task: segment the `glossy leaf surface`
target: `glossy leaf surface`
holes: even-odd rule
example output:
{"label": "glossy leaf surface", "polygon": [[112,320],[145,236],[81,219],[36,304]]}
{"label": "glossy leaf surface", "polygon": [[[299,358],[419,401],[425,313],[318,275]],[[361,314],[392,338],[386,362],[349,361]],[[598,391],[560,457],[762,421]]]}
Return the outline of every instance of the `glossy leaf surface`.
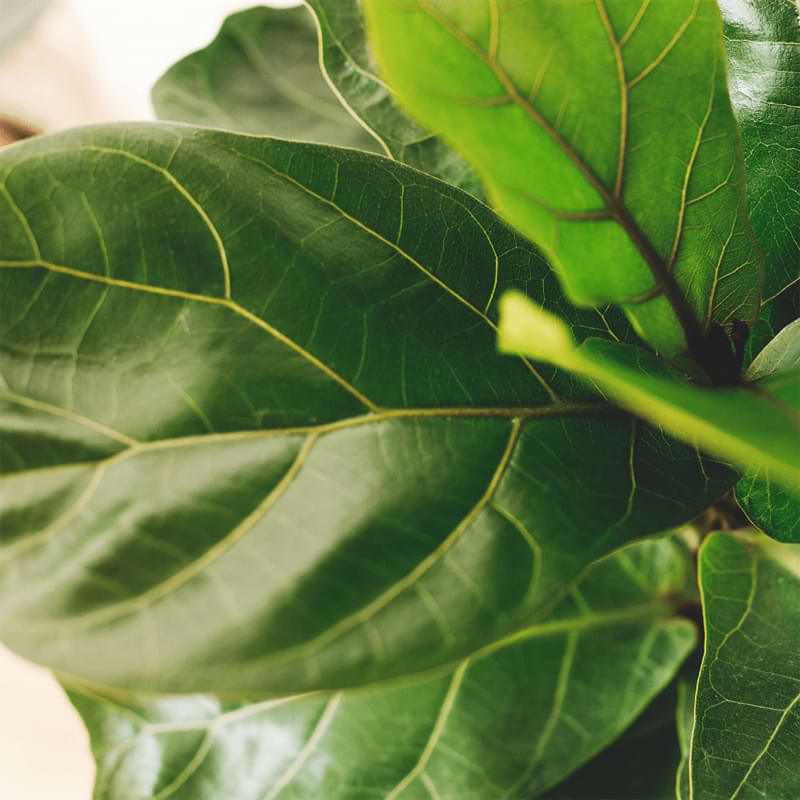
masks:
{"label": "glossy leaf surface", "polygon": [[739,463],[742,467],[769,470],[773,479],[794,491],[800,484],[800,460],[797,453],[800,440],[800,369],[793,368],[763,376],[751,369],[753,382],[730,388],[716,388],[690,383],[686,377],[653,354],[639,347],[612,341],[590,338],[577,348],[566,325],[554,315],[545,312],[519,293],[509,293],[502,301],[500,345],[506,352],[520,353],[569,369],[604,388],[623,406],[679,436]]}
{"label": "glossy leaf surface", "polygon": [[724,18],[732,101],[740,125],[748,176],[749,209],[754,226],[765,252],[765,273],[764,300],[769,301],[790,285],[800,280],[800,195],[797,190],[800,180],[800,16],[796,2],[780,0],[719,0]]}
{"label": "glossy leaf surface", "polygon": [[[125,125],[34,140],[1,153],[2,327],[4,513],[0,579],[2,639],[30,658],[98,683],[162,691],[257,691],[282,693],[365,684],[453,663],[551,609],[565,583],[591,561],[632,539],[686,521],[715,499],[731,484],[730,472],[604,404],[567,374],[496,353],[496,299],[506,286],[529,290],[561,314],[572,313],[538,253],[478,202],[454,188],[393,162],[363,153],[178,127]],[[604,318],[592,311],[572,316],[579,333],[602,332]]]}
{"label": "glossy leaf surface", "polygon": [[373,135],[386,155],[442,179],[479,197],[484,196],[480,181],[470,166],[439,137],[422,128],[409,118],[396,102],[393,93],[379,76],[368,41],[359,0],[307,0],[306,5],[315,17],[319,30],[322,67],[342,101]]}
{"label": "glossy leaf surface", "polygon": [[726,58],[722,42],[722,23],[716,0],[672,0],[666,4],[615,0],[574,3],[561,0],[507,4],[433,0],[368,0],[364,3],[383,74],[423,123],[443,133],[476,166],[499,210],[546,251],[562,278],[569,295],[578,304],[621,303],[649,342],[668,357],[689,349],[702,364],[715,364],[705,351],[705,329],[712,320],[725,325],[735,319],[752,322],[758,311],[762,278],[760,254],[747,216],[743,160],[726,84]]}
{"label": "glossy leaf surface", "polygon": [[594,568],[543,623],[528,628],[444,672],[408,684],[281,698],[250,705],[226,703],[207,697],[144,699],[104,696],[87,687],[70,686],[72,698],[88,724],[99,766],[97,800],[147,800],[168,796],[178,800],[275,800],[279,798],[324,798],[328,800],[391,800],[430,797],[456,797],[466,800],[532,797],[557,781],[621,733],[670,679],[697,639],[691,622],[674,616],[676,606],[693,581],[691,561],[678,541],[665,539],[632,546]]}
{"label": "glossy leaf surface", "polygon": [[708,539],[701,550],[700,574],[706,630],[706,650],[698,686],[690,768],[690,798],[708,800],[747,800],[767,797],[771,800],[791,800],[800,794],[800,763],[797,746],[800,736],[800,547],[772,543],[769,539],[717,534]]}
{"label": "glossy leaf surface", "polygon": [[[782,542],[800,544],[800,493],[784,487],[772,480],[768,472],[761,470],[752,470],[736,485],[736,497],[741,507],[757,527]],[[755,381],[783,371],[800,369],[800,319],[785,328],[757,357],[748,371],[748,377]],[[794,440],[796,460],[800,463],[800,434]],[[795,406],[800,408],[800,389],[795,396]]]}
{"label": "glossy leaf surface", "polygon": [[164,75],[153,89],[153,101],[158,118],[253,133],[375,150],[375,141],[351,116],[331,91],[320,71],[316,27],[305,8],[276,9],[257,7],[233,15],[226,20],[214,41],[207,47],[181,60]]}

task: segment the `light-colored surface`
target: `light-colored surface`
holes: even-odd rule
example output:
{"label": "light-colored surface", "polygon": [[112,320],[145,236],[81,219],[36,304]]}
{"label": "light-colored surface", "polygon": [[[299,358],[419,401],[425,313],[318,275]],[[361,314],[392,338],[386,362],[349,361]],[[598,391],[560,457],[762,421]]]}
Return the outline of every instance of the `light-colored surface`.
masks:
{"label": "light-colored surface", "polygon": [[28,664],[0,647],[0,799],[5,800],[89,800],[94,773],[87,735],[77,715],[59,686],[49,673]]}
{"label": "light-colored surface", "polygon": [[[149,95],[151,85],[175,60],[210,41],[227,13],[257,4],[257,0],[59,0],[25,40],[0,60],[0,112],[19,116],[50,131],[94,122],[151,118]],[[94,771],[85,730],[58,684],[46,671],[33,667],[0,647],[0,800],[90,800]],[[270,0],[269,5],[296,6],[295,0]]]}

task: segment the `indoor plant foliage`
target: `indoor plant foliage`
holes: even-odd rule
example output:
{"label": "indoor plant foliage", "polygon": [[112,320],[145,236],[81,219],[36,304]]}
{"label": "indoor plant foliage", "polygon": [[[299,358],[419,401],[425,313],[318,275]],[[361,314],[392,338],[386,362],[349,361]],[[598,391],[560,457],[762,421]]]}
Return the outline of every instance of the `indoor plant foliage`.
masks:
{"label": "indoor plant foliage", "polygon": [[800,796],[800,322],[796,322],[800,229],[800,16],[794,0],[534,0],[309,0],[306,7],[281,12],[259,7],[230,18],[214,43],[171,68],[153,91],[161,122],[88,128],[36,139],[0,152],[2,424],[1,638],[9,647],[56,672],[88,726],[98,766],[96,797],[112,800],[459,798],[795,798]]}

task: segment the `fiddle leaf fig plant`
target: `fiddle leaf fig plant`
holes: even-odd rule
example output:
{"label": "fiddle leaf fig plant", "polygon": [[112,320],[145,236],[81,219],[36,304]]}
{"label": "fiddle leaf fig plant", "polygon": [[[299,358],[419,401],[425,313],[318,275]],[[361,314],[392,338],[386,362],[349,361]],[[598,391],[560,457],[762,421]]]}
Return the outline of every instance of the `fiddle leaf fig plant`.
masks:
{"label": "fiddle leaf fig plant", "polygon": [[800,21],[792,0],[599,0],[593,1],[311,0],[301,9],[254,8],[230,17],[213,43],[171,68],[153,90],[159,123],[121,123],[44,136],[0,151],[0,641],[55,673],[87,725],[97,763],[96,800],[482,800],[670,798],[792,800],[800,795],[800,675],[795,664],[800,626],[800,328],[797,319]]}

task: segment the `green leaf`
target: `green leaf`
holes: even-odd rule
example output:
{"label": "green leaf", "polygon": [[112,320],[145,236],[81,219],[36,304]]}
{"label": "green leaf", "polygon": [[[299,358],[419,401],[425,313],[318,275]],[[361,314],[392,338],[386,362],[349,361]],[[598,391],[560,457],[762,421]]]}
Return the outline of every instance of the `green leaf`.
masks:
{"label": "green leaf", "polygon": [[33,660],[96,683],[152,691],[254,691],[284,694],[365,684],[447,666],[548,613],[569,580],[594,560],[631,540],[687,521],[726,491],[734,479],[728,470],[608,406],[569,375],[496,353],[497,297],[506,288],[530,289],[555,312],[570,315],[580,336],[604,330],[600,313],[571,311],[539,253],[469,195],[407,167],[366,153],[188,128],[137,124],[82,130],[25,142],[0,153],[0,303],[0,368],[4,381],[0,460],[4,471],[0,558],[0,639]]}
{"label": "green leaf", "polygon": [[725,24],[725,37],[728,54],[732,101],[740,126],[747,168],[750,215],[764,250],[766,266],[764,298],[767,303],[800,278],[800,194],[796,189],[800,183],[800,16],[796,2],[776,2],[772,0],[719,0]]}
{"label": "green leaf", "polygon": [[444,180],[478,197],[483,198],[483,190],[479,178],[468,164],[441,139],[416,124],[399,108],[390,89],[377,74],[377,68],[368,43],[359,0],[307,0],[306,5],[316,18],[321,42],[321,64],[330,82],[340,99],[373,135],[380,144],[386,155]]}
{"label": "green leaf", "polygon": [[675,727],[677,694],[675,681],[657,697],[622,737],[554,789],[546,793],[547,800],[658,800],[675,800],[675,773],[680,760],[680,749]]}
{"label": "green leaf", "polygon": [[226,20],[217,36],[209,46],[181,60],[162,77],[153,89],[153,104],[160,119],[200,124],[248,133],[263,134],[375,150],[375,141],[350,115],[331,91],[320,71],[316,29],[310,14],[302,7],[278,10],[265,7],[258,7],[232,15]]}
{"label": "green leaf", "polygon": [[578,347],[563,321],[533,303],[520,293],[509,293],[501,301],[500,347],[507,352],[526,355],[558,365],[602,386],[624,407],[678,436],[749,468],[768,469],[773,478],[794,491],[800,483],[800,462],[798,458],[798,442],[800,435],[800,368],[763,376],[755,369],[758,359],[751,368],[754,382],[736,387],[713,388],[690,383],[687,378],[655,355],[639,347],[591,337]]}
{"label": "green leaf", "polygon": [[634,545],[596,566],[542,624],[533,625],[436,675],[422,676],[410,683],[281,698],[245,705],[203,697],[147,699],[109,695],[87,686],[69,685],[71,696],[87,723],[98,762],[97,797],[106,800],[170,798],[177,800],[268,800],[297,797],[333,800],[457,797],[461,800],[531,797],[555,783],[621,733],[670,680],[696,641],[696,629],[689,621],[675,616],[676,605],[694,581],[691,561],[682,545],[672,538]]}
{"label": "green leaf", "polygon": [[[754,524],[777,540],[788,543],[800,543],[800,494],[776,484],[769,474],[757,469],[748,472],[736,485],[736,497],[739,504]],[[748,378],[757,381],[780,372],[800,369],[800,319],[783,330],[759,355],[748,370]],[[800,460],[800,439],[794,437],[795,459]],[[795,393],[794,406],[800,406],[800,393]]]}
{"label": "green leaf", "polygon": [[704,602],[706,641],[704,661],[698,684],[690,767],[691,797],[704,800],[747,800],[754,798],[793,800],[800,795],[800,772],[797,752],[800,734],[800,547],[774,544],[768,539],[716,533],[705,541],[700,556],[700,579]]}
{"label": "green leaf", "polygon": [[778,334],[783,328],[800,317],[800,294],[791,287],[778,296],[762,306],[761,312],[755,324],[751,329],[746,346],[744,364],[749,365],[754,359]]}
{"label": "green leaf", "polygon": [[760,253],[747,216],[743,159],[727,89],[721,18],[716,0],[673,0],[663,3],[604,0],[576,3],[554,0],[510,4],[433,0],[364,0],[382,73],[422,123],[446,136],[476,166],[497,208],[520,230],[542,246],[563,279],[569,298],[581,305],[620,304],[650,343],[669,358],[688,350],[709,372],[718,365],[718,355],[706,352],[705,332],[710,323],[752,322],[758,313],[762,275]]}

